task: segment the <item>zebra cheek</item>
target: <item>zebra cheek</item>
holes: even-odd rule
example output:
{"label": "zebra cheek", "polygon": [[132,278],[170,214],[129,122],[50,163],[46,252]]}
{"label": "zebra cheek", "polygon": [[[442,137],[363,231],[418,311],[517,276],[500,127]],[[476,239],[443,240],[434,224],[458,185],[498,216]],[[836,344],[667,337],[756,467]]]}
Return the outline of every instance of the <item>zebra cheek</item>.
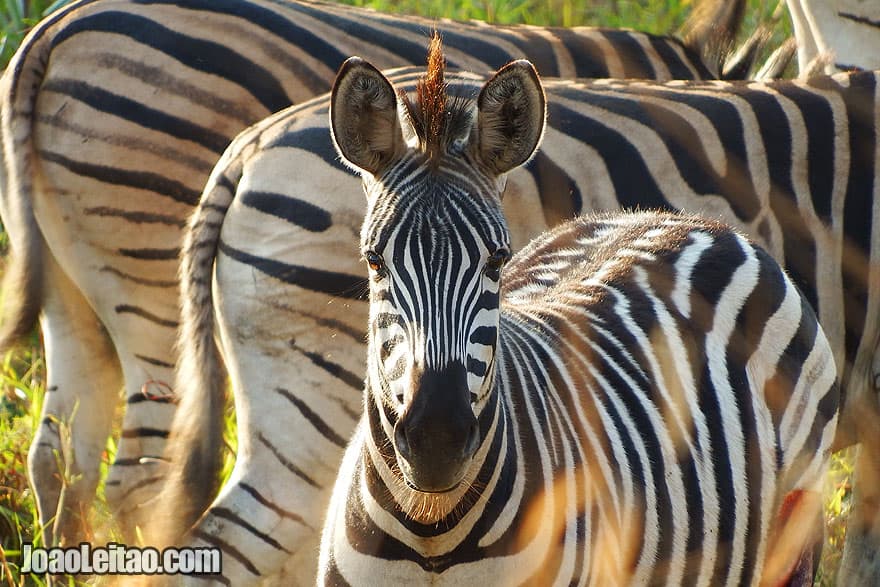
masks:
{"label": "zebra cheek", "polygon": [[470,392],[471,399],[471,403],[475,404],[478,398],[485,394],[483,392],[489,378],[489,368],[492,353],[490,347],[484,347],[473,353],[468,355],[467,366],[467,385]]}

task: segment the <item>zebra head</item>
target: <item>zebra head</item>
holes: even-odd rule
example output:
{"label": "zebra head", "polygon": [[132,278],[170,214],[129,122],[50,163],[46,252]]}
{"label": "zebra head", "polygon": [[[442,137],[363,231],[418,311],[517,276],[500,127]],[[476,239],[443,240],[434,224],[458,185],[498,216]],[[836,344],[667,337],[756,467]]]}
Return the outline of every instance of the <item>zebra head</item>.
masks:
{"label": "zebra head", "polygon": [[543,88],[531,63],[516,60],[499,70],[484,86],[476,99],[448,98],[439,41],[436,36],[430,49],[428,73],[419,83],[415,100],[399,94],[376,68],[357,58],[350,58],[340,69],[332,92],[330,116],[334,141],[341,156],[362,175],[368,205],[361,236],[362,253],[369,267],[370,297],[368,391],[381,419],[370,426],[381,426],[394,451],[394,458],[410,488],[424,492],[443,492],[458,487],[481,441],[479,416],[491,395],[500,316],[499,301],[501,270],[510,255],[508,230],[500,205],[505,173],[531,159],[543,135],[546,108]]}

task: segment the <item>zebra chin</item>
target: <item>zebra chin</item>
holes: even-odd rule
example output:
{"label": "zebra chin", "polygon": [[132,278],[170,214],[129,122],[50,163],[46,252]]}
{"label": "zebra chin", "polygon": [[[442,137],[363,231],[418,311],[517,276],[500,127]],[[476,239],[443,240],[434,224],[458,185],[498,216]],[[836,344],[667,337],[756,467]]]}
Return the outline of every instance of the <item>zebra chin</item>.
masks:
{"label": "zebra chin", "polygon": [[451,492],[457,489],[465,476],[471,461],[463,462],[455,471],[441,471],[436,467],[427,466],[423,467],[413,467],[398,454],[397,461],[401,471],[403,479],[408,488],[421,493],[436,494],[442,494]]}

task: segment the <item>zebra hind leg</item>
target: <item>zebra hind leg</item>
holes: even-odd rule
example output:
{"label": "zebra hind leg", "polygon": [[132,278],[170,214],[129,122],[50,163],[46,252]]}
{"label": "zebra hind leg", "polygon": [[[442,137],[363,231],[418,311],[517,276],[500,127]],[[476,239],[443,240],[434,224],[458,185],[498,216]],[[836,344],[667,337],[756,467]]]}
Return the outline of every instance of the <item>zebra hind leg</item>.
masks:
{"label": "zebra hind leg", "polygon": [[175,328],[150,329],[151,324],[139,324],[143,337],[127,336],[117,348],[125,379],[125,407],[116,457],[111,467],[106,484],[106,498],[127,541],[136,540],[138,528],[143,529],[154,507],[149,501],[159,492],[167,475],[167,468],[164,459],[165,449],[177,403],[177,397],[173,388],[174,340]]}
{"label": "zebra hind leg", "polygon": [[76,544],[85,537],[87,518],[99,480],[101,458],[111,431],[112,418],[121,385],[120,371],[112,345],[96,315],[77,289],[50,256],[46,254],[47,288],[41,321],[47,364],[47,382],[40,422],[28,454],[29,477],[35,494],[45,544]]}

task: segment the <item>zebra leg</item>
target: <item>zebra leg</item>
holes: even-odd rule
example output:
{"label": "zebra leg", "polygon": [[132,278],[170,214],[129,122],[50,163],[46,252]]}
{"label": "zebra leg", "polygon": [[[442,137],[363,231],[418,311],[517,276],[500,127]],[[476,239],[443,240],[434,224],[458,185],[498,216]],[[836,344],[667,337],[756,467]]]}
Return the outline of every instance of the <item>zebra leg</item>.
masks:
{"label": "zebra leg", "polygon": [[121,385],[119,366],[108,336],[94,311],[51,256],[46,254],[47,287],[41,321],[47,364],[47,387],[43,402],[40,424],[28,453],[28,466],[31,483],[34,489],[45,544],[75,544],[84,538],[84,527],[99,479],[101,457],[111,430],[112,418]]}
{"label": "zebra leg", "polygon": [[[247,367],[238,372],[237,365],[230,365],[235,388],[238,423],[238,456],[231,478],[191,533],[195,545],[219,547],[223,552],[223,576],[234,585],[246,585],[277,574],[285,564],[292,574],[285,577],[285,584],[313,584],[320,530],[326,505],[349,430],[354,426],[360,405],[360,391],[342,386],[313,365],[309,359],[289,352],[282,368],[276,356],[256,355],[245,356],[242,363]],[[339,400],[340,391],[349,394],[353,401]],[[289,389],[283,383],[287,382],[303,382]],[[273,380],[267,380],[259,374],[272,374]]]}
{"label": "zebra leg", "polygon": [[[189,543],[195,547],[219,547],[223,553],[223,583],[247,586],[270,578],[287,585],[308,585],[314,582],[321,524],[333,477],[331,467],[324,462],[306,472],[285,459],[297,457],[290,453],[289,446],[275,447],[275,440],[269,440],[266,432],[256,433],[256,442],[245,451],[240,449],[234,472],[218,497],[190,533]],[[281,571],[285,565],[289,573]]]}
{"label": "zebra leg", "polygon": [[[116,455],[105,484],[105,495],[128,542],[132,541],[135,527],[142,524],[140,506],[158,491],[162,477],[161,461],[175,407],[172,388],[177,328],[176,261],[161,259],[131,260],[116,252],[123,248],[107,240],[107,251],[102,251],[96,243],[83,239],[77,240],[69,227],[66,234],[58,218],[64,213],[45,205],[41,218],[42,224],[55,227],[50,245],[55,256],[78,286],[109,334],[124,377],[125,410]],[[108,405],[115,407],[119,397],[114,396]],[[112,234],[116,238],[125,231],[119,230]],[[169,238],[162,242],[175,242]]]}
{"label": "zebra leg", "polygon": [[[162,457],[176,405],[176,398],[172,388],[174,357],[174,329],[151,329],[144,328],[143,337],[127,336],[117,347],[123,368],[125,383],[125,410],[117,453],[106,482],[106,497],[125,536],[130,540],[134,538],[136,527],[143,527],[151,507],[146,503],[158,492],[165,474]],[[129,343],[139,345],[136,349],[129,347]]]}

